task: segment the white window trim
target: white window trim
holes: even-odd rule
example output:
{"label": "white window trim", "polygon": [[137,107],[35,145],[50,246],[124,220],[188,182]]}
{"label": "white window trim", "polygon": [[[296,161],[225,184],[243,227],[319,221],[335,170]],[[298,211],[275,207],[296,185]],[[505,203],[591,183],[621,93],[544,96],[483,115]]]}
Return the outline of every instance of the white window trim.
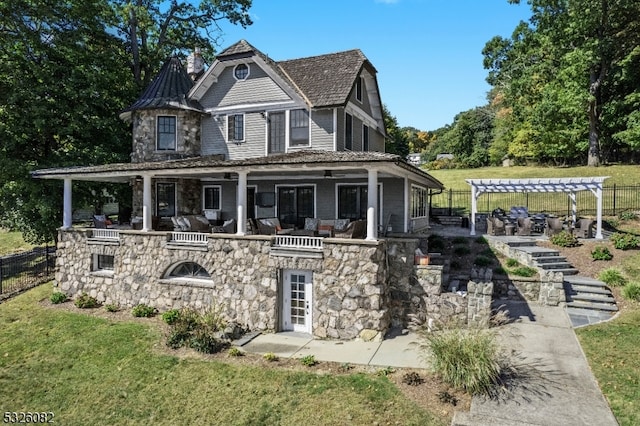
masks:
{"label": "white window trim", "polygon": [[[410,210],[410,218],[413,219],[425,218],[428,217],[428,188],[415,184],[411,184],[410,189],[410,198],[409,202]],[[423,213],[423,215],[414,215],[416,208],[413,203],[414,189],[422,192],[421,196],[424,196],[425,200],[424,205],[424,212],[417,212],[419,213]]]}
{"label": "white window trim", "polygon": [[[285,117],[285,121],[287,127],[285,131],[285,139],[286,141],[285,146],[285,150],[287,153],[291,149],[298,149],[307,148],[311,147],[311,111],[307,110],[304,108],[294,108],[286,110]],[[303,110],[307,111],[308,115],[308,140],[307,144],[291,145],[291,122],[290,113],[295,110]]]}
{"label": "white window trim", "polygon": [[[227,141],[227,143],[241,143],[245,142],[246,136],[246,113],[230,113],[225,116],[226,125],[225,138]],[[229,139],[229,117],[232,116],[238,116],[238,115],[242,116],[243,124],[242,132],[243,132],[241,139]]]}
{"label": "white window trim", "polygon": [[[177,115],[165,114],[160,114],[155,117],[155,151],[160,153],[173,152],[178,151],[178,133],[179,127],[178,129],[179,121]],[[159,128],[158,130],[159,122],[159,117],[173,117],[175,120],[175,130],[174,149],[160,149],[159,146]]]}
{"label": "white window trim", "polygon": [[[202,210],[211,210],[220,212],[222,209],[222,185],[214,184],[206,184],[202,185]],[[207,208],[205,205],[205,190],[208,188],[218,188],[219,194],[219,204],[218,208]]]}
{"label": "white window trim", "polygon": [[[91,266],[91,270],[92,274],[96,275],[113,276],[115,267],[115,255],[102,254],[98,253],[93,253],[92,256]],[[98,267],[99,262],[98,260],[99,256],[111,256],[113,259],[114,267],[113,269],[101,268]]]}
{"label": "white window trim", "polygon": [[[246,81],[249,77],[251,72],[251,68],[249,64],[247,63],[241,63],[236,65],[235,65],[233,69],[233,76],[236,81]],[[242,65],[247,67],[247,76],[246,74],[245,78],[241,79],[236,76],[236,71],[239,65],[240,66]]]}

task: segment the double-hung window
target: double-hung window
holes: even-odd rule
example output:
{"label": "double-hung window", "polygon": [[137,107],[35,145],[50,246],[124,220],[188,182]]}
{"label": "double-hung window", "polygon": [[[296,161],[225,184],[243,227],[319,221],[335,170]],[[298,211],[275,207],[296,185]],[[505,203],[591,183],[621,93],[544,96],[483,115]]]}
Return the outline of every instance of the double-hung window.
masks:
{"label": "double-hung window", "polygon": [[229,142],[240,142],[244,141],[244,114],[233,114],[227,116],[227,136]]}
{"label": "double-hung window", "polygon": [[207,185],[203,187],[203,210],[221,210],[221,186],[217,185]]}
{"label": "double-hung window", "polygon": [[362,150],[365,151],[369,151],[369,127],[365,125],[363,125],[362,130]]}
{"label": "double-hung window", "polygon": [[290,146],[301,146],[309,144],[309,112],[303,109],[299,109],[290,111]]}
{"label": "double-hung window", "polygon": [[353,119],[352,115],[347,113],[345,116],[345,149],[348,150],[352,150],[353,148]]}
{"label": "double-hung window", "polygon": [[157,150],[176,150],[176,116],[157,116]]}

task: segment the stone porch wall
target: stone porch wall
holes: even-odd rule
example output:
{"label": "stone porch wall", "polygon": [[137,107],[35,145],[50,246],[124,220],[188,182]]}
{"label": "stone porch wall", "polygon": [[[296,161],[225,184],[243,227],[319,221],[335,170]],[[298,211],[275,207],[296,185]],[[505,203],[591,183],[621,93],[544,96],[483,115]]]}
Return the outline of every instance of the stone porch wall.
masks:
{"label": "stone porch wall", "polygon": [[[112,303],[128,308],[144,303],[163,311],[175,308],[189,307],[203,309],[212,306],[220,306],[229,320],[234,320],[254,330],[277,331],[280,323],[281,288],[280,271],[284,269],[300,269],[313,271],[313,334],[318,337],[345,339],[364,337],[370,339],[381,338],[390,326],[389,295],[387,285],[386,243],[332,239],[325,239],[322,259],[297,256],[275,256],[271,254],[271,236],[237,236],[209,235],[206,248],[176,248],[167,243],[167,232],[153,232],[121,231],[119,242],[100,242],[89,239],[91,230],[60,231],[56,264],[56,287],[72,298],[86,292],[102,303]],[[194,262],[206,268],[211,276],[211,280],[165,279],[165,274],[172,266],[185,261]],[[112,272],[91,270],[94,254],[114,255],[114,268]]]}

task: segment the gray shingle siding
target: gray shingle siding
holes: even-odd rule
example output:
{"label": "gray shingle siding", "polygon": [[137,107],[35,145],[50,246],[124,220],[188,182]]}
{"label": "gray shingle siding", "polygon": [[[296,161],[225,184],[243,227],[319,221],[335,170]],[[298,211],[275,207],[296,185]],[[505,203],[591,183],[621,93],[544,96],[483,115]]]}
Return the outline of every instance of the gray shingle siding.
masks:
{"label": "gray shingle siding", "polygon": [[254,104],[263,102],[284,101],[289,101],[290,97],[255,63],[251,63],[249,77],[243,81],[237,81],[233,75],[233,66],[227,67],[220,75],[217,82],[212,87],[203,97],[200,102],[204,108],[232,106],[246,104]]}
{"label": "gray shingle siding", "polygon": [[313,149],[332,150],[334,149],[333,109],[325,109],[321,110],[314,110],[311,114],[311,144]]}

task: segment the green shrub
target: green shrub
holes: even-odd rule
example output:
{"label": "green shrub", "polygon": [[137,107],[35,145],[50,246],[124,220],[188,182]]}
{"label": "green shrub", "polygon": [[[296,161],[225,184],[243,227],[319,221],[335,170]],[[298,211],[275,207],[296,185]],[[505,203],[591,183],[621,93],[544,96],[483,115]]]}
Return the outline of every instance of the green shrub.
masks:
{"label": "green shrub", "polygon": [[180,310],[176,309],[170,309],[172,310],[165,311],[162,315],[162,319],[165,323],[169,325],[173,325],[180,317]]}
{"label": "green shrub", "polygon": [[493,269],[494,274],[501,275],[507,275],[507,271],[501,266],[499,266]]}
{"label": "green shrub", "polygon": [[613,244],[616,249],[625,250],[632,249],[640,247],[640,237],[632,234],[616,232],[610,236],[610,240]]}
{"label": "green shrub", "polygon": [[109,312],[118,312],[119,310],[119,306],[116,304],[107,304],[106,306],[105,304],[105,309]]}
{"label": "green shrub", "polygon": [[216,338],[212,332],[206,327],[199,327],[194,330],[189,341],[189,347],[201,353],[212,354],[220,351],[228,346],[228,343]]}
{"label": "green shrub", "polygon": [[622,294],[626,299],[636,301],[640,301],[640,284],[636,282],[628,282],[622,289]]}
{"label": "green shrub", "polygon": [[135,317],[150,317],[154,316],[157,312],[156,308],[149,306],[145,304],[137,304],[132,310],[132,315]]}
{"label": "green shrub", "polygon": [[191,331],[183,327],[172,327],[171,331],[167,337],[167,341],[166,342],[167,346],[173,349],[178,349],[182,347],[187,345],[190,340],[191,336]]}
{"label": "green shrub", "polygon": [[477,244],[488,244],[488,243],[487,239],[483,236],[480,236],[476,238],[475,241]]}
{"label": "green shrub", "polygon": [[622,272],[615,268],[608,268],[601,271],[598,276],[599,280],[604,282],[608,285],[614,287],[624,286],[627,282],[627,279],[623,276]]}
{"label": "green shrub", "polygon": [[273,362],[278,360],[279,359],[277,355],[275,353],[271,352],[266,352],[268,353],[263,354],[263,359],[265,359],[267,361]]}
{"label": "green shrub", "polygon": [[521,266],[511,270],[511,274],[518,276],[526,277],[530,277],[534,276],[537,272],[536,269],[526,266]]}
{"label": "green shrub", "polygon": [[384,376],[386,377],[394,373],[395,371],[395,369],[389,366],[382,368],[377,371],[377,375],[380,376]]}
{"label": "green shrub", "polygon": [[428,237],[428,243],[429,251],[432,252],[440,252],[444,250],[445,248],[445,240],[440,236],[436,234],[433,234]]}
{"label": "green shrub", "polygon": [[491,248],[487,248],[480,252],[481,255],[492,258],[495,257],[496,257],[496,255]]}
{"label": "green shrub", "polygon": [[448,384],[458,389],[462,389],[473,395],[486,394],[499,382],[501,367],[498,348],[493,334],[482,330],[465,330],[455,329],[433,333],[425,332],[421,334],[427,341],[426,345],[432,357],[432,365],[436,373]]}
{"label": "green shrub", "polygon": [[480,255],[476,257],[474,261],[474,264],[481,267],[485,267],[491,264],[492,262],[493,261],[489,258],[485,256]]}
{"label": "green shrub", "polygon": [[551,236],[550,241],[555,245],[562,247],[574,247],[578,245],[578,239],[571,233],[564,230],[560,232]]}
{"label": "green shrub", "polygon": [[606,246],[597,246],[592,250],[591,255],[593,260],[602,260],[606,261],[610,260],[614,257]]}
{"label": "green shrub", "polygon": [[625,212],[621,212],[618,216],[620,220],[625,221],[635,220],[638,217],[636,213],[632,211],[623,211]]}
{"label": "green shrub", "polygon": [[469,254],[471,251],[469,247],[465,246],[455,246],[453,251],[455,255],[462,256]]}
{"label": "green shrub", "polygon": [[452,244],[461,245],[465,245],[469,244],[469,242],[468,238],[459,236],[458,237],[454,237],[452,241],[454,243]]}
{"label": "green shrub", "polygon": [[506,266],[510,268],[513,268],[519,266],[519,262],[515,259],[513,258],[508,258],[506,261]]}
{"label": "green shrub", "polygon": [[317,362],[315,359],[314,355],[306,355],[300,359],[300,362],[304,365],[308,367],[311,367],[317,364]]}
{"label": "green shrub", "polygon": [[82,309],[86,309],[95,308],[99,306],[99,304],[96,298],[90,296],[86,293],[82,293],[82,295],[77,298],[74,302],[75,306]]}
{"label": "green shrub", "polygon": [[405,384],[413,386],[417,386],[423,383],[424,379],[416,372],[408,372],[403,375],[402,382]]}
{"label": "green shrub", "polygon": [[50,297],[50,299],[51,303],[55,304],[59,304],[64,302],[68,299],[67,298],[66,294],[61,292],[53,292]]}
{"label": "green shrub", "polygon": [[232,357],[237,357],[244,356],[244,352],[239,348],[234,346],[235,347],[231,347],[228,351],[228,355]]}

